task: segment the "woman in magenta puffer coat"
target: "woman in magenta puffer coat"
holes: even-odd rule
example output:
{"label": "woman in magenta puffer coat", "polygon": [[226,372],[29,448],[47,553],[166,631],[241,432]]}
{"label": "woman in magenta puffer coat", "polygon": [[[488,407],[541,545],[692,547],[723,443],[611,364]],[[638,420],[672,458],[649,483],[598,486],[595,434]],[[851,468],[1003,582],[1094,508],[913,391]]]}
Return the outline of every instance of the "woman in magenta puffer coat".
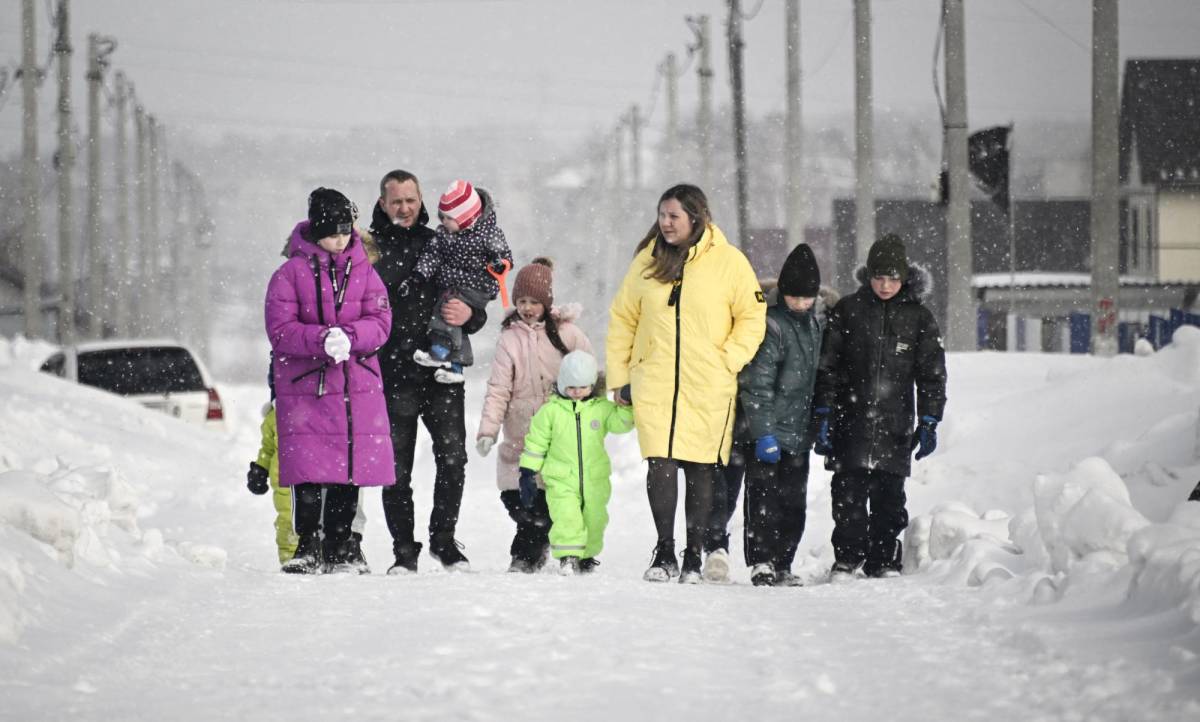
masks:
{"label": "woman in magenta puffer coat", "polygon": [[572,322],[579,316],[578,306],[553,307],[552,261],[540,256],[519,271],[514,282],[512,295],[516,308],[504,321],[493,360],[476,443],[478,452],[486,456],[502,429],[504,438],[498,447],[497,484],[501,491],[501,500],[517,528],[510,550],[512,557],[510,571],[527,573],[538,570],[547,558],[550,520],[544,490],[539,489],[533,508],[527,510],[521,503],[518,487],[518,464],[532,417],[552,393],[562,359],[569,351],[582,350],[591,352],[592,346],[583,331]]}
{"label": "woman in magenta puffer coat", "polygon": [[391,312],[385,287],[368,260],[361,238],[353,225],[357,210],[345,196],[335,190],[319,188],[310,194],[308,218],[295,226],[288,243],[289,258],[271,277],[265,303],[266,328],[273,351],[273,369],[276,389],[280,486],[292,488],[295,530],[300,539],[294,558],[282,566],[284,572],[352,571],[348,558],[351,524],[357,508],[358,486],[391,486],[394,482],[393,452],[377,353],[388,337],[391,326]]}

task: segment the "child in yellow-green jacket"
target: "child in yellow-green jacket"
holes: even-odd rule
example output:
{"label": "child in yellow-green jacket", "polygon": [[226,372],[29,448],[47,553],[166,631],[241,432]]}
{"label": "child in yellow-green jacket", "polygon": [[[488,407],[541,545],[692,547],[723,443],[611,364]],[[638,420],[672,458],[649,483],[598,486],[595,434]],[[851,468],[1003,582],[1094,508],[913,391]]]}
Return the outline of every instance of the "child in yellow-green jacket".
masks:
{"label": "child in yellow-green jacket", "polygon": [[[247,477],[247,488],[257,496],[272,491],[272,500],[276,511],[275,528],[279,559],[281,564],[293,559],[299,539],[294,530],[293,517],[292,491],[279,485],[279,468],[278,441],[273,372],[269,371],[267,378],[272,400],[263,408],[264,417],[261,427],[261,441],[257,459],[251,462]],[[347,549],[347,562],[359,573],[369,573],[369,567],[361,550],[362,533],[366,519],[361,502],[351,525],[352,532]]]}
{"label": "child in yellow-green jacket", "polygon": [[276,510],[275,528],[279,559],[281,564],[292,559],[298,543],[298,538],[292,525],[292,502],[290,490],[280,487],[278,483],[279,474],[277,442],[276,411],[273,403],[270,402],[261,426],[261,443],[257,459],[250,462],[250,468],[247,475],[247,486],[252,493],[262,495],[271,489],[273,504]]}
{"label": "child in yellow-green jacket", "polygon": [[607,504],[611,495],[611,465],[604,443],[607,433],[627,433],[633,429],[633,414],[630,406],[619,406],[595,391],[598,374],[595,357],[585,351],[575,350],[563,357],[556,384],[557,393],[538,409],[532,420],[520,461],[520,493],[524,504],[531,507],[536,491],[536,474],[542,474],[551,523],[549,539],[552,557],[560,559],[560,573],[567,575],[592,572],[598,564],[596,557],[603,547],[603,535],[608,522]]}

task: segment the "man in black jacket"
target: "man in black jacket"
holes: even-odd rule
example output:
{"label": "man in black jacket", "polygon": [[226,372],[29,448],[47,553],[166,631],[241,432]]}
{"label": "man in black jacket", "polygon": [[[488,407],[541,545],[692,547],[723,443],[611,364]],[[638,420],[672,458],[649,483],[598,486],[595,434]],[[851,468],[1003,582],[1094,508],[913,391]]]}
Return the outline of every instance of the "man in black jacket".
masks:
{"label": "man in black jacket", "polygon": [[[429,525],[430,553],[448,569],[469,569],[468,561],[454,537],[464,486],[466,460],[463,384],[440,384],[433,379],[435,369],[417,364],[413,359],[414,350],[428,347],[427,328],[438,295],[432,281],[409,285],[408,295],[399,298],[396,290],[409,276],[434,231],[426,225],[430,219],[422,201],[418,179],[408,171],[396,170],[385,175],[380,184],[380,198],[374,209],[371,228],[381,256],[374,266],[388,290],[393,319],[391,335],[380,353],[396,466],[396,483],[382,492],[385,516],[393,541],[395,561],[388,574],[415,573],[422,545],[414,540],[414,508],[411,487],[418,417],[432,437],[436,469],[433,506]],[[483,310],[473,310],[461,301],[451,300],[444,305],[442,319],[471,335],[484,326],[487,317]]]}
{"label": "man in black jacket", "polygon": [[945,355],[936,320],[922,301],[930,283],[926,270],[908,263],[902,240],[890,233],[871,246],[866,267],[856,273],[861,287],[832,308],[825,332],[813,404],[816,433],[815,452],[826,456],[826,467],[835,472],[830,486],[833,504],[835,564],[830,576],[836,581],[851,578],[860,567],[867,576],[893,576],[901,570],[902,548],[897,536],[908,524],[904,483],[910,472],[910,455],[916,450],[916,460],[931,454],[936,446],[936,429],[944,410],[946,378]]}

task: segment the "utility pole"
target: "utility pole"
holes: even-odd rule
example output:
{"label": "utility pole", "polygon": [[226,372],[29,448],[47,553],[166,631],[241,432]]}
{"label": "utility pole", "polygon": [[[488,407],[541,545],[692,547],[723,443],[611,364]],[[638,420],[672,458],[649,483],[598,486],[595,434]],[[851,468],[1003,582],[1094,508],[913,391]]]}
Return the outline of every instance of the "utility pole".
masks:
{"label": "utility pole", "polygon": [[711,154],[712,121],[713,117],[711,84],[713,75],[711,64],[711,45],[708,15],[688,16],[687,21],[696,36],[695,52],[699,53],[699,62],[697,73],[699,80],[699,105],[697,115],[697,145],[700,163],[700,184],[705,193],[712,194]]}
{"label": "utility pole", "polygon": [[856,213],[855,252],[856,266],[865,263],[869,248],[875,240],[875,200],[873,154],[873,113],[871,39],[871,13],[870,0],[853,0],[855,44],[855,83]]}
{"label": "utility pole", "polygon": [[945,137],[949,182],[949,197],[946,207],[947,271],[948,287],[946,348],[952,351],[972,351],[977,349],[976,327],[977,319],[976,305],[971,285],[973,266],[971,239],[969,196],[967,114],[963,0],[943,0],[944,15],[946,104]]}
{"label": "utility pole", "polygon": [[149,284],[147,271],[149,266],[148,240],[148,192],[147,174],[148,162],[148,139],[145,109],[135,94],[134,115],[135,150],[135,198],[137,230],[134,236],[135,242],[130,264],[132,284],[128,292],[134,301],[134,311],[133,315],[135,330],[139,335],[146,335],[150,309],[147,297]]}
{"label": "utility pole", "polygon": [[101,241],[100,216],[101,185],[100,94],[103,79],[102,69],[107,67],[107,57],[116,48],[113,41],[93,33],[89,35],[88,66],[87,80],[88,86],[88,197],[86,228],[89,259],[87,306],[88,310],[88,335],[92,338],[102,338],[104,331],[104,322],[107,317],[107,305],[104,298],[105,283],[106,251]]}
{"label": "utility pole", "polygon": [[1090,223],[1092,276],[1091,284],[1092,294],[1091,347],[1093,355],[1110,357],[1117,353],[1119,274],[1118,246],[1119,242],[1118,174],[1119,58],[1118,0],[1092,0],[1093,37],[1092,44],[1092,187]]}
{"label": "utility pole", "polygon": [[162,312],[164,273],[163,275],[162,249],[159,237],[159,181],[160,167],[159,130],[156,116],[148,115],[146,119],[148,142],[148,155],[146,173],[148,181],[148,192],[147,209],[148,221],[147,232],[143,234],[143,247],[145,270],[144,277],[147,285],[145,293],[146,301],[144,314],[148,325],[156,333],[160,333],[161,322],[165,318]]}
{"label": "utility pole", "polygon": [[800,0],[787,0],[785,30],[786,66],[785,167],[785,198],[787,242],[789,249],[804,241],[804,228],[806,220],[802,163],[801,64]]}
{"label": "utility pole", "polygon": [[624,152],[624,141],[625,119],[621,117],[614,132],[614,141],[615,145],[614,150],[614,169],[615,175],[614,186],[619,192],[623,192],[626,187],[626,176]]}
{"label": "utility pole", "polygon": [[110,307],[115,309],[114,317],[117,337],[128,337],[131,333],[131,289],[127,287],[129,275],[129,257],[131,248],[130,229],[128,210],[128,152],[126,130],[128,96],[132,89],[127,82],[123,72],[118,71],[114,77],[117,113],[116,124],[115,179],[117,194],[117,237],[114,245],[116,250],[114,268],[107,291],[111,301]]}
{"label": "utility pole", "polygon": [[631,145],[631,162],[632,186],[635,190],[641,188],[641,119],[638,105],[634,104],[631,108],[629,117]]}
{"label": "utility pole", "polygon": [[748,211],[748,182],[747,175],[745,102],[743,82],[743,57],[742,16],[740,0],[729,0],[729,17],[727,29],[728,48],[733,99],[733,119],[736,196],[736,210],[738,246],[744,250],[748,245],[749,226]]}
{"label": "utility pole", "polygon": [[23,295],[24,335],[31,340],[42,337],[41,300],[42,271],[41,266],[41,233],[39,211],[41,178],[38,162],[37,107],[36,91],[40,72],[36,64],[35,10],[33,0],[22,0],[22,41],[23,47],[21,77],[23,104],[23,223],[21,231],[23,275]]}
{"label": "utility pole", "polygon": [[663,67],[666,83],[666,120],[665,161],[664,166],[667,177],[667,186],[673,185],[677,182],[678,170],[678,160],[677,156],[679,151],[678,134],[679,117],[678,112],[678,87],[677,62],[675,53],[668,53]]}
{"label": "utility pole", "polygon": [[70,71],[72,50],[69,32],[69,0],[59,0],[56,16],[57,34],[54,49],[58,71],[59,90],[58,101],[58,191],[59,281],[61,300],[59,319],[59,341],[64,345],[74,343],[76,336],[76,261],[72,206],[72,175],[75,162],[75,152],[71,134]]}

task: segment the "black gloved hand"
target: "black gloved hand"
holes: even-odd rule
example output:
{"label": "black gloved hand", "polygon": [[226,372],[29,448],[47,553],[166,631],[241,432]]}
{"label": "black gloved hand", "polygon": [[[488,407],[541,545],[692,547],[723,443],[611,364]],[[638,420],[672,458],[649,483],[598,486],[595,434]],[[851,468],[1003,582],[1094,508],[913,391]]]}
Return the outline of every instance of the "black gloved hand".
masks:
{"label": "black gloved hand", "polygon": [[817,455],[828,456],[832,454],[833,449],[830,431],[830,410],[827,406],[814,409],[812,421],[814,429],[814,445],[813,450]]}
{"label": "black gloved hand", "polygon": [[267,469],[252,460],[249,465],[249,469],[247,473],[247,487],[254,495],[261,495],[266,493],[269,489],[269,473]]}
{"label": "black gloved hand", "polygon": [[918,450],[914,458],[919,461],[933,453],[937,446],[937,439],[936,428],[939,420],[931,416],[922,416],[912,439],[911,450]]}
{"label": "black gloved hand", "polygon": [[631,385],[627,384],[619,388],[619,397],[627,404],[632,404],[632,398]]}
{"label": "black gloved hand", "polygon": [[527,509],[533,508],[537,493],[536,472],[530,469],[522,467],[520,468],[519,487],[522,505]]}

